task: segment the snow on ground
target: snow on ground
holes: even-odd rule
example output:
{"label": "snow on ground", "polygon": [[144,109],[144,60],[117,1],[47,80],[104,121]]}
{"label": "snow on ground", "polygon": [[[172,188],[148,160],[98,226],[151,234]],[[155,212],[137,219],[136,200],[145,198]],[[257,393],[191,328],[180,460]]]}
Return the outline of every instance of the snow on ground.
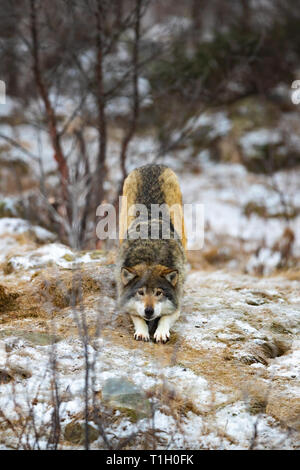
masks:
{"label": "snow on ground", "polygon": [[[113,290],[105,297],[96,290],[84,295],[82,308],[61,307],[52,320],[38,316],[20,318],[11,311],[11,321],[6,314],[0,326],[0,407],[8,419],[16,423],[21,416],[33,415],[37,429],[48,426],[52,415],[52,373],[50,360],[54,352],[57,362],[57,383],[61,399],[60,414],[63,436],[68,426],[83,421],[84,411],[85,358],[83,345],[75,323],[83,313],[91,326],[100,321],[100,335],[92,338],[88,347],[88,358],[93,367],[90,372],[100,409],[106,417],[103,424],[107,438],[115,445],[135,432],[138,437],[130,445],[134,448],[143,445],[140,440],[153,431],[156,437],[156,448],[189,449],[203,448],[230,449],[264,448],[296,449],[300,446],[299,434],[300,426],[299,314],[300,304],[298,281],[290,281],[282,277],[262,278],[220,271],[191,271],[187,279],[181,319],[176,323],[170,344],[162,345],[134,341],[130,323],[115,310]],[[51,243],[27,252],[25,247],[19,246],[19,256],[24,249],[22,260],[9,275],[0,274],[0,284],[15,292],[21,282],[23,299],[36,288],[33,280],[24,283],[23,276],[29,271],[47,279],[49,262],[55,266],[57,282],[63,282],[71,262],[74,272],[80,268],[83,275],[91,272],[96,273],[99,279],[113,279],[113,267],[107,266],[105,255],[93,260],[92,253],[77,254],[62,245]],[[101,392],[109,378],[133,382],[146,402],[152,404],[154,416],[133,418],[131,410],[113,408],[101,400]],[[0,443],[4,448],[16,446],[16,436],[2,424],[6,433],[0,433]],[[16,230],[21,230],[22,224],[17,222],[6,227],[3,240]],[[79,448],[83,446],[63,438],[60,445],[65,448]],[[97,448],[105,448],[103,437],[99,436],[90,446]],[[30,445],[36,446],[32,429],[28,429]],[[38,444],[42,447],[46,447],[46,437],[41,437]],[[20,447],[27,445],[25,433]],[[90,426],[97,428],[91,417]],[[46,299],[41,298],[41,309]],[[54,344],[51,334],[56,335]],[[254,439],[255,426],[258,434]]]}
{"label": "snow on ground", "polygon": [[189,119],[184,129],[189,132],[198,128],[202,128],[202,131],[207,128],[207,138],[212,139],[216,137],[226,135],[231,130],[232,126],[231,122],[228,118],[225,112],[220,111],[212,114],[204,112],[199,116]]}
{"label": "snow on ground", "polygon": [[280,134],[276,131],[271,130],[262,128],[262,129],[252,131],[245,134],[240,140],[240,142],[245,153],[250,155],[254,153],[257,147],[261,147],[270,144],[276,144],[280,142],[281,138]]}
{"label": "snow on ground", "polygon": [[[272,251],[273,244],[281,237],[287,225],[295,233],[295,240],[293,250],[295,256],[300,256],[300,186],[299,169],[283,170],[278,172],[272,177],[263,174],[259,175],[250,173],[240,164],[214,164],[209,159],[209,148],[200,151],[195,157],[194,167],[198,169],[196,174],[190,171],[184,161],[191,161],[191,151],[189,147],[158,159],[158,143],[151,133],[147,135],[137,136],[129,144],[127,163],[128,172],[142,163],[161,162],[170,165],[178,174],[183,193],[184,203],[200,203],[204,206],[205,241],[218,244],[221,238],[226,238],[236,244],[238,251],[243,243],[243,250],[253,253],[259,248],[266,249],[249,261],[248,271],[253,272],[258,264],[268,264],[265,273],[269,274],[277,267],[280,254]],[[41,166],[46,174],[56,169],[56,165],[46,131],[36,129],[30,124],[21,124],[14,127],[3,123],[0,128],[2,133],[14,138],[38,158],[32,159],[13,147],[7,157],[23,158],[32,166],[36,174],[40,176]],[[213,113],[207,111],[187,121],[185,129],[196,129],[200,132],[204,132],[208,140],[227,136],[233,125],[226,112],[218,111]],[[122,178],[119,163],[121,133],[119,129],[109,129],[108,154],[111,181],[107,181],[105,190],[114,191],[116,179]],[[273,130],[261,128],[245,133],[241,138],[241,144],[246,154],[251,153],[257,144],[276,143],[279,135]],[[85,133],[88,155],[94,155],[97,150],[97,133],[94,129],[87,127]],[[17,108],[17,103],[10,99],[1,112],[11,116]],[[151,93],[147,80],[141,78],[139,84],[143,96],[148,99]],[[289,119],[293,124],[297,116],[289,116],[287,112],[283,119],[285,126],[285,133],[295,137],[298,132],[287,132]],[[58,107],[58,113],[64,108],[68,110],[73,101],[63,96]],[[68,132],[63,144],[67,154],[72,150],[72,139]],[[296,214],[287,223],[281,213],[294,210]],[[126,55],[123,49],[117,52],[117,62],[126,61]],[[39,104],[33,102],[28,112],[34,113]],[[191,250],[195,242],[192,238],[188,245]],[[254,208],[251,214],[247,214],[247,208]],[[49,182],[53,180],[54,176],[49,176]],[[73,159],[76,152],[71,152]],[[119,102],[117,108],[122,109]]]}
{"label": "snow on ground", "polygon": [[[123,410],[111,409],[105,426],[106,436],[115,444],[134,433],[145,436],[154,426],[157,448],[189,448],[246,449],[253,445],[254,429],[258,425],[254,448],[299,448],[300,413],[299,354],[299,282],[277,277],[262,278],[233,272],[194,270],[188,275],[181,318],[175,326],[170,343],[165,345],[146,344],[133,341],[130,323],[115,311],[114,292],[84,291],[83,310],[90,325],[101,319],[101,335],[89,344],[89,360],[97,358],[94,373],[95,386],[100,408],[107,412],[107,405],[101,402],[101,392],[108,379],[126,377],[150,400],[154,410],[154,417],[135,420]],[[54,347],[57,359],[59,393],[62,399],[60,412],[63,433],[67,425],[83,419],[84,405],[84,349],[76,327],[76,312],[79,318],[83,311],[69,307],[54,308],[42,295],[33,315],[13,310],[0,315],[0,407],[10,420],[18,419],[16,410],[25,415],[33,412],[38,427],[49,424],[52,412],[50,357]],[[282,234],[287,222],[275,214],[282,209],[282,192],[287,203],[300,208],[299,169],[279,171],[273,179],[264,175],[254,175],[238,164],[211,164],[208,150],[202,150],[195,158],[198,173],[190,172],[183,159],[190,156],[190,149],[166,156],[162,161],[177,170],[185,202],[204,204],[205,241],[220,246],[220,240],[225,238],[240,242],[252,252],[263,245],[259,254],[262,263],[268,263],[271,271],[278,264],[278,256],[271,248]],[[32,291],[43,288],[33,282],[54,273],[58,281],[63,283],[66,277],[81,270],[83,275],[92,272],[106,283],[114,277],[105,253],[74,253],[70,248],[54,242],[52,234],[21,219],[4,219],[0,220],[0,263],[10,263],[9,275],[0,270],[0,286],[14,293],[19,292],[30,304]],[[46,133],[35,131],[30,125],[24,124],[16,129],[3,125],[1,131],[19,140],[32,152],[41,156],[45,172],[56,169]],[[154,138],[150,135],[134,137],[129,147],[128,171],[141,164],[156,161],[158,146]],[[221,112],[215,116],[204,114],[186,125],[210,127],[210,138],[222,137],[230,130],[231,124],[226,114]],[[120,135],[109,141],[110,169],[112,180],[107,189],[113,188],[116,178],[121,176],[118,160]],[[255,146],[258,140],[277,141],[271,131],[262,129],[259,133],[248,133],[241,142],[249,148]],[[0,447],[16,446],[16,437],[0,422]],[[300,255],[300,215],[288,221],[295,234],[294,254]],[[244,208],[250,203],[265,207],[270,217],[264,218],[254,213],[248,217]],[[43,336],[42,346],[31,333],[43,334],[58,333],[58,342],[53,344]],[[90,133],[89,154],[95,147],[95,133],[86,129]],[[140,82],[146,98],[151,99],[147,82]],[[104,448],[103,440],[100,436],[91,446]],[[5,112],[9,115],[14,112],[14,102],[9,102]],[[45,312],[55,312],[55,321],[45,317]],[[31,429],[28,436],[32,446],[36,445]],[[63,441],[62,447],[77,446],[73,443]],[[34,234],[34,239],[25,239],[29,232]],[[40,445],[45,446],[47,441],[41,437]],[[168,36],[168,31],[160,30],[159,34]],[[112,110],[121,104],[111,102]]]}
{"label": "snow on ground", "polygon": [[[15,255],[20,249],[20,240],[19,236],[26,234],[30,236],[27,242],[26,250],[28,250],[35,245],[30,244],[30,237],[39,242],[39,243],[43,243],[55,240],[56,236],[54,234],[43,228],[38,226],[32,225],[26,220],[18,218],[8,218],[0,218],[0,244],[1,248],[0,253],[0,262],[4,262],[7,257]],[[22,255],[24,252],[24,245],[21,249]]]}
{"label": "snow on ground", "polygon": [[[204,219],[206,228],[205,237],[220,236],[227,236],[237,240],[250,241],[252,247],[260,247],[263,241],[268,248],[272,246],[282,234],[286,224],[282,217],[271,217],[275,210],[280,213],[282,203],[280,194],[272,187],[270,178],[251,174],[240,164],[225,164],[213,165],[209,163],[204,165],[203,172],[195,175],[187,172],[179,176],[183,194],[184,203],[196,203],[204,205]],[[276,176],[276,182],[279,188],[284,191],[285,201],[299,209],[299,196],[300,192],[299,181],[299,170],[288,170],[279,172]],[[295,242],[294,249],[295,255],[300,256],[300,214],[294,218],[290,220],[288,226],[295,232]],[[270,217],[266,218],[261,217],[254,213],[248,217],[244,211],[247,203],[254,203],[266,207]]]}
{"label": "snow on ground", "polygon": [[0,218],[0,236],[3,236],[5,234],[19,234],[30,231],[34,232],[37,237],[40,241],[47,241],[55,238],[55,236],[50,232],[41,227],[32,225],[27,221],[23,219],[17,218]]}

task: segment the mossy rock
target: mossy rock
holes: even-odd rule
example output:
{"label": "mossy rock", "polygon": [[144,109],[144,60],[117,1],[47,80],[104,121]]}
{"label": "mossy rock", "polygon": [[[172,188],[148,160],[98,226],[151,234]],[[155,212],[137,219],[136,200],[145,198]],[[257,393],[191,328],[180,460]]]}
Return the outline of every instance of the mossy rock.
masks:
{"label": "mossy rock", "polygon": [[112,378],[106,380],[102,389],[102,397],[103,401],[113,408],[118,410],[129,418],[133,422],[135,422],[142,418],[151,417],[151,406],[149,401],[143,392],[138,389],[135,385],[124,377]]}

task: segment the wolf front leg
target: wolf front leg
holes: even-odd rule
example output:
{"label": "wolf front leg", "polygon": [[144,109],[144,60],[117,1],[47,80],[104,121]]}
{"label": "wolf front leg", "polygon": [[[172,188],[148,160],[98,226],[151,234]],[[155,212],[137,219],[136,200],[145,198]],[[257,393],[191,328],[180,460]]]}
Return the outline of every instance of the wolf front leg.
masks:
{"label": "wolf front leg", "polygon": [[137,316],[131,315],[131,318],[133,322],[135,330],[134,337],[137,340],[149,341],[150,337],[147,323],[146,322],[143,318]]}
{"label": "wolf front leg", "polygon": [[158,325],[154,335],[155,342],[160,342],[165,343],[169,340],[170,336],[170,329],[174,323],[179,317],[180,316],[180,312],[179,310],[170,315],[166,315],[161,317],[158,323]]}

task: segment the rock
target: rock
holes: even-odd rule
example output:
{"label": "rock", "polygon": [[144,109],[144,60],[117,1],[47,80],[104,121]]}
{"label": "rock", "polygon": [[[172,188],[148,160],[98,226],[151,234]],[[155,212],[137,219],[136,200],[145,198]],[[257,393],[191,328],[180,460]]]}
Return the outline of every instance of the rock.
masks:
{"label": "rock", "polygon": [[149,401],[146,397],[144,393],[139,390],[135,385],[124,377],[112,378],[106,380],[102,389],[102,397],[103,401],[108,403],[109,405],[122,411],[130,417],[133,422],[143,418],[151,416],[151,406]]}
{"label": "rock", "polygon": [[[73,422],[67,424],[64,431],[64,439],[69,442],[73,444],[79,445],[83,445],[85,442],[85,423]],[[99,435],[99,431],[92,426],[88,424],[88,433],[89,443],[93,442],[98,439]]]}

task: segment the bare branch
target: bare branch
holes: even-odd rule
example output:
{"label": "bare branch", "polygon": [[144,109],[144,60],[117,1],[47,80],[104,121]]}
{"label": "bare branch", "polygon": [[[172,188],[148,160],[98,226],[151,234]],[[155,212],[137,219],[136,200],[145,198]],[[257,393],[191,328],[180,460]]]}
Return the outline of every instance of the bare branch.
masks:
{"label": "bare branch", "polygon": [[138,78],[139,68],[138,69],[139,61],[139,54],[140,32],[141,12],[142,0],[136,0],[135,19],[135,35],[134,40],[132,60],[133,74],[133,98],[132,115],[130,124],[126,134],[123,139],[121,148],[120,159],[122,174],[123,182],[126,177],[126,159],[128,146],[135,133],[139,115],[140,104],[139,101]]}
{"label": "bare branch", "polygon": [[106,147],[107,135],[105,110],[104,87],[103,60],[103,33],[105,12],[102,0],[97,0],[97,8],[95,13],[97,34],[96,37],[96,55],[97,59],[96,64],[97,90],[98,121],[99,144],[98,151],[96,177],[96,186],[95,190],[97,194],[95,207],[100,203],[103,197],[103,183],[106,171],[105,165],[106,155]]}
{"label": "bare branch", "polygon": [[62,151],[59,134],[57,128],[57,122],[55,113],[51,104],[47,87],[42,77],[39,49],[39,39],[37,21],[37,11],[36,0],[30,0],[30,29],[32,44],[33,71],[37,87],[44,104],[47,117],[49,132],[54,152],[54,157],[57,162],[61,178],[63,190],[63,196],[66,203],[67,199],[67,193],[68,171],[67,163]]}

